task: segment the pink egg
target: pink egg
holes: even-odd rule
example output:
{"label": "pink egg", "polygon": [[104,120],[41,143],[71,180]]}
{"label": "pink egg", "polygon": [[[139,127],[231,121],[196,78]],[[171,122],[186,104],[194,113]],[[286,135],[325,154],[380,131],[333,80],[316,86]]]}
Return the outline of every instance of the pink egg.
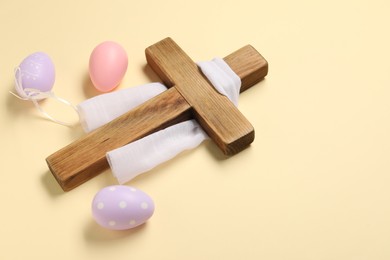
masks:
{"label": "pink egg", "polygon": [[126,52],[122,46],[117,43],[111,41],[107,41],[97,45],[91,54],[89,62],[89,72],[91,80],[96,89],[102,92],[108,92],[112,90],[119,85],[123,78],[126,72],[128,64],[128,58]]}

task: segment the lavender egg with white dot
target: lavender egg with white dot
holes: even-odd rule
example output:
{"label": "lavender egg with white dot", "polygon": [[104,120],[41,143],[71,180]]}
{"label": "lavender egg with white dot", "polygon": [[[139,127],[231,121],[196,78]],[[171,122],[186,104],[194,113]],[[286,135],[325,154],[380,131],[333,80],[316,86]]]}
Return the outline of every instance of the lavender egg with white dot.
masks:
{"label": "lavender egg with white dot", "polygon": [[106,187],[100,190],[95,196],[92,203],[92,213],[96,222],[103,227],[114,230],[123,230],[130,229],[143,224],[154,214],[154,203],[150,196],[138,189],[129,186],[121,185],[115,185]]}
{"label": "lavender egg with white dot", "polygon": [[46,92],[50,91],[53,87],[55,80],[55,69],[54,64],[51,59],[46,53],[42,52],[37,52],[28,56],[23,60],[15,71],[15,77],[19,82],[22,87],[16,90],[21,97],[25,98],[27,93],[25,93],[25,89],[32,89],[37,90],[41,92]]}

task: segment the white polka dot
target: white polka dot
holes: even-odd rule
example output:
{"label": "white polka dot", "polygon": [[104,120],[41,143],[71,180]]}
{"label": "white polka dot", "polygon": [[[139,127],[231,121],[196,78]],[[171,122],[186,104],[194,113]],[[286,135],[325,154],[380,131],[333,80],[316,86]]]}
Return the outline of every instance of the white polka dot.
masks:
{"label": "white polka dot", "polygon": [[119,207],[122,208],[122,209],[127,207],[127,203],[125,201],[121,201],[119,204]]}
{"label": "white polka dot", "polygon": [[136,223],[137,222],[133,219],[129,221],[130,226],[131,225],[135,225]]}
{"label": "white polka dot", "polygon": [[98,210],[99,209],[103,209],[104,207],[104,203],[103,202],[99,202],[97,205]]}
{"label": "white polka dot", "polygon": [[116,222],[112,220],[113,221],[109,221],[108,225],[109,223],[109,226],[115,226],[116,224]]}
{"label": "white polka dot", "polygon": [[134,192],[138,191],[134,188],[131,188],[129,189],[133,192]]}
{"label": "white polka dot", "polygon": [[141,205],[140,205],[142,209],[146,209],[150,206],[145,202],[142,202]]}
{"label": "white polka dot", "polygon": [[109,190],[111,191],[115,191],[117,189],[114,187],[110,187]]}

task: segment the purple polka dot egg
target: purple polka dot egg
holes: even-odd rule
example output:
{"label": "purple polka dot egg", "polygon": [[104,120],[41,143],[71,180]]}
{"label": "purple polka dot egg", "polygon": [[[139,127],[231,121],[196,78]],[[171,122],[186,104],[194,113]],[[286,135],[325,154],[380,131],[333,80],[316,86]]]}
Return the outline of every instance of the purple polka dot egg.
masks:
{"label": "purple polka dot egg", "polygon": [[92,203],[92,213],[95,220],[98,224],[105,228],[115,230],[124,230],[133,228],[143,224],[153,215],[154,209],[154,202],[147,194],[140,190],[129,186],[121,185],[115,185],[106,187],[100,190],[95,196]]}
{"label": "purple polka dot egg", "polygon": [[54,64],[51,59],[46,53],[42,52],[37,52],[28,56],[22,61],[18,67],[15,72],[15,77],[17,80],[19,85],[16,90],[20,97],[24,98],[28,98],[28,92],[24,89],[33,89],[42,92],[46,92],[50,91],[53,87],[55,80],[55,69]]}

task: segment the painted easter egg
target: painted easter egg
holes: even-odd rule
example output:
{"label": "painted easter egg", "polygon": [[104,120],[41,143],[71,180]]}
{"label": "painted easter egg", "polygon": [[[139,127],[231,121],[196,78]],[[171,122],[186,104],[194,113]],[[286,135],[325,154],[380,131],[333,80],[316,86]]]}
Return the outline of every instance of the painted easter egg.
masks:
{"label": "painted easter egg", "polygon": [[102,92],[107,92],[112,90],[119,85],[123,78],[126,72],[128,64],[128,58],[126,52],[122,46],[117,43],[111,41],[107,41],[102,43],[95,47],[91,54],[89,62],[89,72],[91,80],[93,84],[96,89]]}
{"label": "painted easter egg", "polygon": [[133,228],[144,223],[153,215],[154,209],[154,202],[147,194],[140,190],[129,186],[121,185],[115,185],[106,187],[100,190],[95,196],[92,203],[92,213],[94,218],[98,224],[106,228],[114,230],[124,230]]}
{"label": "painted easter egg", "polygon": [[15,70],[15,77],[19,86],[15,89],[21,97],[26,98],[28,93],[24,89],[34,89],[42,92],[46,92],[50,91],[53,87],[55,80],[55,68],[53,63],[50,57],[46,53],[40,52],[36,52],[26,57]]}

